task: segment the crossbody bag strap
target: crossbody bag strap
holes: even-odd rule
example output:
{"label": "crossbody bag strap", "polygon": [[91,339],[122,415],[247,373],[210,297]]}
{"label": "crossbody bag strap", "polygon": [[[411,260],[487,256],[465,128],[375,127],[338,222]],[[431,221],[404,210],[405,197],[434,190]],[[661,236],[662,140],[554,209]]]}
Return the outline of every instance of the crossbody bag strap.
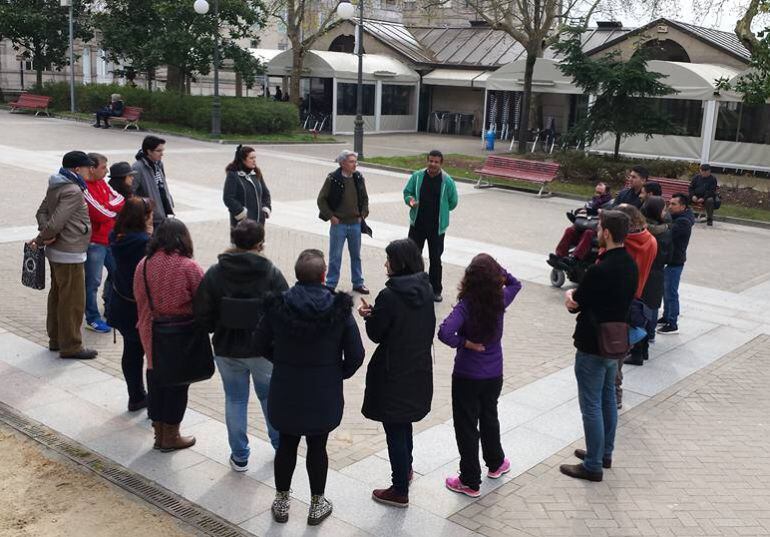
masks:
{"label": "crossbody bag strap", "polygon": [[149,261],[150,257],[147,257],[143,266],[143,277],[145,288],[146,293],[149,305],[151,312],[154,317],[155,311],[154,304],[151,296],[147,278],[147,265]]}

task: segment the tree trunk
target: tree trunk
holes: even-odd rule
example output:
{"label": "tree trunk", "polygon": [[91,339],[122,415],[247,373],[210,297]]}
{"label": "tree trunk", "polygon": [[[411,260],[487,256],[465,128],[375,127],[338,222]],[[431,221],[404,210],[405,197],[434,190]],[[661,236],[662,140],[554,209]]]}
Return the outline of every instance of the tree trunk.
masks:
{"label": "tree trunk", "polygon": [[302,73],[305,51],[299,46],[295,47],[293,43],[292,52],[292,67],[289,93],[290,101],[297,106],[299,106],[300,92],[300,78]]}
{"label": "tree trunk", "polygon": [[525,153],[528,139],[529,123],[529,119],[531,104],[533,74],[536,60],[538,56],[536,52],[527,51],[524,79],[524,85],[520,118],[520,122],[518,132],[518,153]]}
{"label": "tree trunk", "polygon": [[178,66],[168,65],[167,68],[167,72],[166,91],[173,91],[182,94],[185,92],[185,78],[183,72]]}
{"label": "tree trunk", "polygon": [[243,81],[242,77],[240,73],[236,71],[235,74],[235,96],[238,97],[242,97],[243,95]]}
{"label": "tree trunk", "polygon": [[614,155],[613,158],[617,160],[619,157],[619,151],[621,142],[622,134],[623,133],[615,133]]}
{"label": "tree trunk", "polygon": [[36,87],[38,88],[42,88],[43,82],[43,68],[38,66],[35,68],[36,74]]}

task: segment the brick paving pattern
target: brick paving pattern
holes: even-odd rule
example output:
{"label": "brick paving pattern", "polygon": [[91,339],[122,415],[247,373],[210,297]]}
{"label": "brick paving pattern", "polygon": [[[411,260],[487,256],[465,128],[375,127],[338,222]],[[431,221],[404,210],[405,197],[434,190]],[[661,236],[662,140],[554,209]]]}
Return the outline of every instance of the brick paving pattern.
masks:
{"label": "brick paving pattern", "polygon": [[584,445],[582,440],[556,454],[469,507],[452,516],[452,520],[488,537],[577,535],[632,537],[637,536],[726,536],[770,534],[770,458],[767,448],[769,442],[770,380],[770,336],[761,336],[620,417],[612,469],[604,471],[604,482],[590,483],[562,476],[558,469],[559,464],[576,462],[571,451]]}

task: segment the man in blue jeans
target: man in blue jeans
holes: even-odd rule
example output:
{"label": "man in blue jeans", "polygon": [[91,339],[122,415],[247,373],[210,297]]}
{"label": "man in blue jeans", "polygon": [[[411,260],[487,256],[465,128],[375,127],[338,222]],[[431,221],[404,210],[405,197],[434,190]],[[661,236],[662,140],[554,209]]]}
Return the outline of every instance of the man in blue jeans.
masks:
{"label": "man in blue jeans", "polygon": [[590,267],[576,290],[567,291],[565,302],[568,311],[578,314],[575,331],[573,336],[576,349],[575,371],[578,387],[578,396],[583,422],[586,450],[578,449],[574,452],[576,457],[583,460],[582,464],[560,466],[560,472],[571,477],[597,482],[603,480],[603,469],[611,467],[617,421],[617,410],[615,384],[618,360],[602,356],[598,339],[599,324],[612,322],[625,323],[630,305],[634,297],[638,281],[638,270],[633,258],[626,252],[624,241],[629,229],[629,218],[619,211],[609,210],[601,214],[597,234],[600,247],[604,249],[597,264]]}
{"label": "man in blue jeans", "polygon": [[367,192],[363,176],[357,170],[357,153],[344,149],[336,159],[340,167],[328,175],[318,196],[317,203],[319,210],[319,216],[322,220],[330,222],[330,248],[328,270],[326,278],[326,286],[334,290],[339,282],[342,253],[345,242],[347,241],[351,264],[353,291],[365,295],[370,293],[364,282],[360,253],[362,228],[369,212]]}
{"label": "man in blue jeans", "polygon": [[681,277],[686,259],[686,253],[690,238],[692,227],[695,221],[695,217],[689,206],[689,197],[683,193],[678,193],[673,195],[669,203],[669,210],[672,220],[671,229],[673,246],[671,260],[664,269],[664,309],[662,317],[657,321],[658,326],[657,333],[664,335],[678,333],[679,299],[678,291]]}

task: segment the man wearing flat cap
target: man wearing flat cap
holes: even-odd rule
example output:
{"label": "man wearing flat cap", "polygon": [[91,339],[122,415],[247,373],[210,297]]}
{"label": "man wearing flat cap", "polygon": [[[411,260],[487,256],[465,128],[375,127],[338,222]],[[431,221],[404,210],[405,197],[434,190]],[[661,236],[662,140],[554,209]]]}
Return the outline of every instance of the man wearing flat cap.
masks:
{"label": "man wearing flat cap", "polygon": [[59,352],[62,358],[79,359],[91,359],[96,357],[97,351],[83,348],[81,330],[85,306],[85,276],[84,269],[91,233],[91,224],[84,194],[87,189],[85,178],[96,165],[88,155],[81,151],[72,151],[64,155],[61,169],[50,177],[46,195],[36,214],[40,234],[32,241],[39,246],[46,245],[45,254],[49,261],[51,272],[51,283],[47,306],[47,327],[50,351]]}

